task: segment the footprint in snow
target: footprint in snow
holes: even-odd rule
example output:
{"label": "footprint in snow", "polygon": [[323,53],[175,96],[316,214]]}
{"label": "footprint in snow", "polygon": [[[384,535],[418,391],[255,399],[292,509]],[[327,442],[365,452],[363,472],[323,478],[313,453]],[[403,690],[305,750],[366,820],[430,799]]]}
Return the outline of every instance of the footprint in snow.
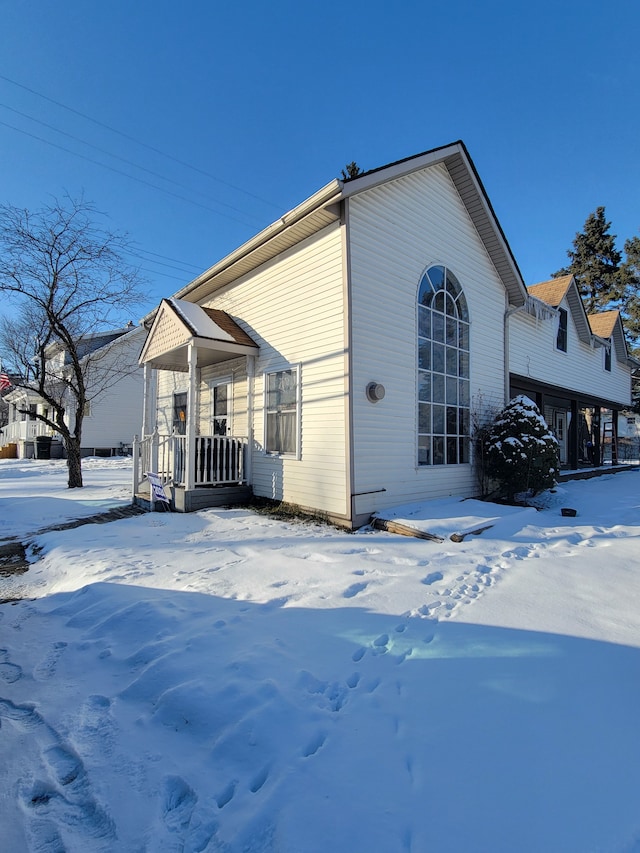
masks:
{"label": "footprint in snow", "polygon": [[13,683],[19,680],[22,676],[22,669],[19,665],[8,662],[2,662],[0,665],[0,679],[7,683]]}
{"label": "footprint in snow", "polygon": [[184,831],[189,825],[194,808],[198,799],[196,794],[181,776],[168,776],[164,782],[164,786],[162,806],[162,816],[165,824],[171,832]]}
{"label": "footprint in snow", "polygon": [[358,582],[360,583],[355,583],[349,586],[343,593],[343,598],[353,598],[361,592],[365,590],[368,585],[368,582]]}
{"label": "footprint in snow", "polygon": [[388,634],[382,634],[375,639],[373,643],[373,653],[379,655],[388,653],[389,647],[389,638]]}
{"label": "footprint in snow", "polygon": [[326,733],[322,732],[317,732],[303,750],[303,757],[309,757],[316,754],[318,751],[324,744],[326,740]]}

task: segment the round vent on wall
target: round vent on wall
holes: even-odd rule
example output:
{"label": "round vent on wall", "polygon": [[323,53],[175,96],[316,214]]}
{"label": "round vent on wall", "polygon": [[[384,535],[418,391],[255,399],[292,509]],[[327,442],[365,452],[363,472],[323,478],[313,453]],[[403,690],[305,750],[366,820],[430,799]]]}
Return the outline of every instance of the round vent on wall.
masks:
{"label": "round vent on wall", "polygon": [[376,403],[383,399],[385,395],[385,389],[383,385],[375,382],[370,382],[367,386],[366,391],[366,395],[370,402]]}

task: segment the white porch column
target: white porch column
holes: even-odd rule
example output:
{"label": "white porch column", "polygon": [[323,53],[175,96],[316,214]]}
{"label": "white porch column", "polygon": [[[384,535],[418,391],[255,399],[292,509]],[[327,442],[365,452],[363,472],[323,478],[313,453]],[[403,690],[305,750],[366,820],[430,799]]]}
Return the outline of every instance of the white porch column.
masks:
{"label": "white porch column", "polygon": [[151,420],[151,405],[153,397],[151,386],[151,382],[155,372],[151,368],[148,363],[144,363],[143,370],[144,384],[143,391],[142,436],[143,439],[151,434],[155,420],[155,416]]}
{"label": "white porch column", "polygon": [[193,341],[188,344],[188,377],[187,410],[185,468],[184,478],[186,491],[194,489],[195,485],[195,463],[196,441],[196,406],[197,400],[196,396],[197,388],[197,349]]}

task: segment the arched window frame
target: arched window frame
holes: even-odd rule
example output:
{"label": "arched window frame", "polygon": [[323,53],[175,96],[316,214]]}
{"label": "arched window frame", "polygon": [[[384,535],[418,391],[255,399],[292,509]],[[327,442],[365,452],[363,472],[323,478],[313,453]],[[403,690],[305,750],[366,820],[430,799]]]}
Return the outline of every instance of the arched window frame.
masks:
{"label": "arched window frame", "polygon": [[419,467],[469,464],[470,406],[469,312],[463,290],[453,272],[442,264],[432,264],[424,272],[420,279],[417,298],[417,462]]}

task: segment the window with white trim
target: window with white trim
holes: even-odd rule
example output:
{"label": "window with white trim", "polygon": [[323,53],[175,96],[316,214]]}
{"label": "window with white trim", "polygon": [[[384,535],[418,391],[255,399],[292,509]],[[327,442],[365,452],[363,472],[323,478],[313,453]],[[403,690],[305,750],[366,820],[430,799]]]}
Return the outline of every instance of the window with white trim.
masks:
{"label": "window with white trim", "polygon": [[605,346],[604,351],[604,368],[606,372],[611,372],[612,368],[612,345],[610,342],[609,345]]}
{"label": "window with white trim", "polygon": [[461,287],[453,273],[444,266],[436,265],[427,269],[419,283],[417,317],[418,355],[418,465],[464,464],[469,462],[470,397],[469,382],[469,318],[466,300]]}
{"label": "window with white trim", "polygon": [[298,445],[299,374],[298,368],[294,367],[276,371],[265,373],[265,449],[268,453],[293,455],[297,453]]}
{"label": "window with white trim", "polygon": [[563,308],[558,308],[558,326],[556,342],[556,348],[560,351],[567,352],[568,320],[568,314],[567,310]]}

